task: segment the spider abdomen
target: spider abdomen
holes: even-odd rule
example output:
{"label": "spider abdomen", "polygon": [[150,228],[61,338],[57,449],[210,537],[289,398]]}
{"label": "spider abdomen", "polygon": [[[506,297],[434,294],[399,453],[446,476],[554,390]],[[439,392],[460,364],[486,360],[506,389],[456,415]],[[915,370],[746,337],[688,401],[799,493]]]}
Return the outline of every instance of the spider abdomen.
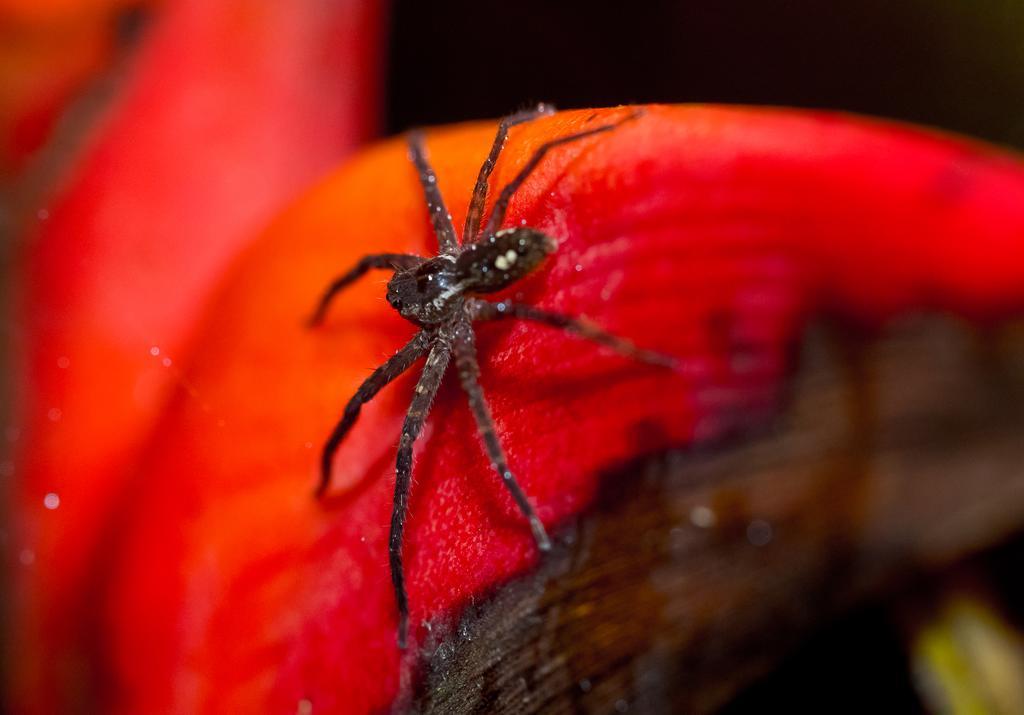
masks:
{"label": "spider abdomen", "polygon": [[534,270],[544,258],[558,248],[556,241],[545,233],[532,228],[524,227],[502,230],[478,243],[467,246],[458,256],[455,263],[455,278],[466,292],[487,293],[501,290]]}

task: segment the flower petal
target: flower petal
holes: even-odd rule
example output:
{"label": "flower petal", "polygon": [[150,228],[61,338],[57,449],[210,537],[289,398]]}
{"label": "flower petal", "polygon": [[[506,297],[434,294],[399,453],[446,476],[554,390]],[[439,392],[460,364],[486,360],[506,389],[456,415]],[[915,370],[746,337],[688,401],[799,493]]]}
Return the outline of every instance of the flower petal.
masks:
{"label": "flower petal", "polygon": [[[979,320],[994,320],[1024,308],[1024,164],[979,144],[889,124],[829,114],[700,106],[655,108],[615,131],[553,151],[514,199],[506,223],[543,229],[560,242],[548,265],[509,291],[523,301],[586,317],[638,344],[682,357],[680,372],[633,363],[564,333],[532,325],[495,324],[478,327],[483,380],[513,470],[551,528],[586,508],[603,471],[645,453],[711,438],[777,411],[792,348],[809,316],[827,314],[873,326],[905,312],[942,308]],[[347,400],[371,369],[404,343],[414,330],[384,303],[382,274],[370,276],[339,298],[324,327],[309,331],[303,324],[326,283],[369,251],[436,251],[417,179],[401,142],[393,141],[363,153],[288,210],[237,263],[210,309],[186,383],[163,422],[121,515],[113,563],[98,597],[104,605],[101,625],[116,702],[128,711],[293,711],[305,699],[319,712],[369,712],[388,706],[401,687],[395,608],[386,563],[396,433],[413,383],[403,377],[368,405],[334,465],[343,482],[323,503],[313,500],[319,450]],[[537,562],[529,530],[482,453],[464,398],[450,375],[439,395],[417,454],[404,553],[416,639],[427,621],[441,620]],[[441,188],[459,226],[476,172],[491,138],[493,124],[439,131],[428,144]],[[510,179],[543,141],[624,116],[629,109],[567,112],[515,129],[496,171],[496,186]]]}

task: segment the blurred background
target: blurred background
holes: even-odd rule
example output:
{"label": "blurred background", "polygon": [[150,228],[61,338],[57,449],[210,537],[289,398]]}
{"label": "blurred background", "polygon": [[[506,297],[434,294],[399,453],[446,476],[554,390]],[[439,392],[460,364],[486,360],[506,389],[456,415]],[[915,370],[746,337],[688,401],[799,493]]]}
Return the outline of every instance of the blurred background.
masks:
{"label": "blurred background", "polygon": [[[310,133],[325,138],[322,155],[295,172],[282,161],[265,165],[290,177],[267,194],[263,212],[239,224],[255,225],[359,144],[415,126],[496,117],[542,100],[563,108],[654,102],[714,102],[779,105],[848,111],[899,119],[963,133],[1015,148],[1024,145],[1024,3],[1014,0],[863,0],[763,2],[660,0],[627,5],[572,1],[342,3],[296,2],[309,27],[336,22],[334,5],[363,6],[309,52],[320,76],[313,83],[332,120]],[[182,35],[186,26],[217,27],[202,16],[239,10],[232,3],[167,0],[0,0],[0,228],[2,234],[7,376],[15,375],[21,334],[34,330],[16,292],[24,253],[50,214],[52,201],[85,174],[94,144],[104,142],[112,118],[128,113],[161,115],[158,81],[173,84],[190,68],[186,57],[237,53],[244,74],[245,54],[215,33]],[[1019,576],[1024,566],[1024,541],[1017,540],[946,575],[924,577],[891,602],[872,604],[823,630],[769,678],[751,688],[727,710],[734,715],[776,708],[793,712],[936,711],[915,676],[936,663],[920,651],[921,621],[954,632],[942,594],[965,592],[997,621],[992,642],[1017,642],[1024,605]],[[230,163],[203,164],[212,155],[183,132],[184,142],[173,150],[188,158],[188,170],[234,180]],[[265,120],[259,101],[225,117],[225,130]],[[14,379],[4,384],[5,425],[23,388]],[[15,476],[14,456],[3,455],[0,476],[8,484]],[[360,51],[348,54],[339,42],[359,43]],[[173,45],[185,68],[176,75]],[[154,57],[156,41],[171,59]],[[243,181],[233,200],[247,201]],[[136,99],[128,110],[122,102],[126,93]],[[941,674],[955,690],[957,675]],[[5,451],[16,441],[8,428]],[[306,78],[301,61],[291,71]]]}
{"label": "blurred background", "polygon": [[641,102],[719,102],[837,109],[915,121],[1016,145],[1024,138],[1024,121],[1018,108],[1024,96],[1024,8],[1012,0],[972,2],[951,0],[887,2],[876,0],[824,3],[802,0],[772,3],[647,1],[634,9],[581,2],[546,3],[530,0],[515,3],[398,3],[394,5],[386,92],[387,132],[395,132],[412,125],[500,115],[517,105],[541,99],[569,107]]}

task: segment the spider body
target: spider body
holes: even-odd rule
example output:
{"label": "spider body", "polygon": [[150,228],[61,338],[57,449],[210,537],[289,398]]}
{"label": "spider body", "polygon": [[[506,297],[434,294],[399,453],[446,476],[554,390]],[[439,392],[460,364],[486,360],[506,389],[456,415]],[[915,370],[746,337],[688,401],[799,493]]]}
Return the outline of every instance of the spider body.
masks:
{"label": "spider body", "polygon": [[534,270],[546,256],[557,248],[557,243],[544,233],[530,228],[516,228],[499,231],[483,242],[461,247],[453,254],[446,254],[427,260],[415,267],[397,271],[388,283],[386,296],[389,304],[407,319],[423,327],[438,325],[457,313],[464,296],[501,290]]}
{"label": "spider body", "polygon": [[400,435],[396,464],[396,481],[389,541],[389,562],[399,616],[398,643],[404,649],[407,634],[408,606],[402,562],[402,542],[411,482],[413,448],[442,380],[453,357],[487,456],[530,526],[539,550],[548,551],[551,542],[539,517],[511,471],[480,384],[473,323],[501,319],[526,319],[565,330],[606,346],[626,356],[666,368],[677,365],[672,357],[641,349],[582,320],[509,301],[491,302],[475,297],[504,289],[538,268],[557,247],[555,239],[536,229],[525,226],[500,230],[510,199],[551,148],[612,130],[637,116],[636,112],[613,124],[603,125],[558,138],[540,146],[516,177],[500,191],[487,224],[481,229],[490,174],[505,143],[510,127],[550,112],[550,108],[544,105],[503,118],[488,156],[482,165],[471,200],[460,244],[425,153],[422,135],[413,132],[409,138],[410,157],[416,167],[440,253],[429,258],[406,254],[375,254],[366,256],[327,288],[312,318],[313,326],[322,322],[335,295],[372,268],[395,271],[387,286],[387,303],[421,329],[405,346],[378,368],[364,382],[346,406],[342,416],[323,447],[318,498],[329,486],[334,453],[357,419],[361,406],[373,398],[381,389],[426,356]]}
{"label": "spider body", "polygon": [[501,290],[522,278],[537,268],[547,256],[557,250],[557,242],[549,236],[535,229],[524,227],[503,230],[489,237],[483,242],[470,245],[463,249],[456,262],[456,270],[469,293],[489,293]]}
{"label": "spider body", "polygon": [[388,303],[407,319],[423,327],[437,326],[450,316],[462,298],[463,289],[455,268],[455,259],[446,255],[426,261],[419,266],[401,271],[397,271],[388,283],[386,296]]}

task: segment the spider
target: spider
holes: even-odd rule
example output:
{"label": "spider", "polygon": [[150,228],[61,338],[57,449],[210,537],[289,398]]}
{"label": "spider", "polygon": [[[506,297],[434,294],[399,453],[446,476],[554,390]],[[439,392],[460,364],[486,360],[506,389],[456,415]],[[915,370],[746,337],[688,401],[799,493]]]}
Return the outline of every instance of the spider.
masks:
{"label": "spider", "polygon": [[356,421],[362,406],[426,354],[426,360],[403,425],[397,453],[395,489],[389,539],[389,563],[398,613],[398,646],[405,649],[408,623],[408,603],[402,561],[402,544],[410,490],[413,449],[452,356],[488,458],[530,526],[537,547],[543,552],[551,550],[551,540],[531,503],[510,469],[487,402],[481,388],[473,322],[521,318],[562,329],[603,345],[625,356],[661,366],[674,367],[676,359],[636,347],[629,341],[610,334],[585,321],[511,301],[489,302],[476,296],[501,290],[532,272],[558,247],[555,239],[532,227],[500,228],[513,195],[552,148],[611,131],[640,115],[636,112],[619,121],[573,133],[541,144],[518,174],[499,193],[488,222],[481,228],[491,173],[506,142],[510,128],[554,111],[546,104],[502,118],[489,153],[478,173],[460,242],[437,185],[436,176],[427,159],[422,132],[414,131],[407,136],[410,158],[416,168],[440,252],[434,257],[392,253],[367,255],[327,287],[309,323],[313,326],[322,324],[332,300],[344,289],[371,269],[393,270],[386,296],[390,305],[420,329],[406,345],[380,366],[358,388],[323,447],[317,497],[322,497],[329,485],[334,454]]}

